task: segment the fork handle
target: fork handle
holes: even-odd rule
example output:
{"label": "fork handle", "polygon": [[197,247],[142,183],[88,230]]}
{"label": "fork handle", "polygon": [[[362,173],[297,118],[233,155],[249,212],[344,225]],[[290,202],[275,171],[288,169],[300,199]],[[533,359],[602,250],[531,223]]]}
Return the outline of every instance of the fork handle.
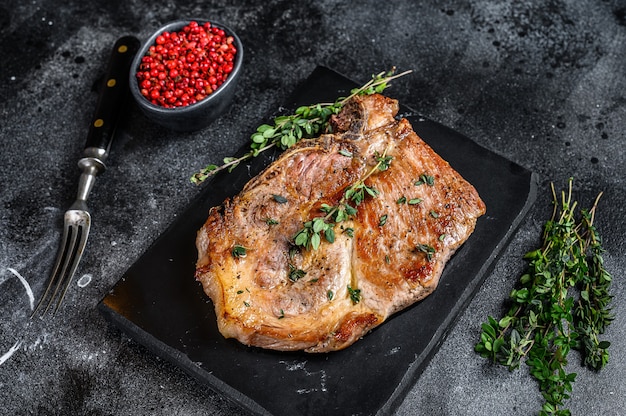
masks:
{"label": "fork handle", "polygon": [[111,54],[103,83],[89,130],[83,156],[97,159],[102,163],[107,158],[118,120],[127,98],[130,67],[135,54],[139,48],[139,40],[132,36],[124,36],[116,41]]}

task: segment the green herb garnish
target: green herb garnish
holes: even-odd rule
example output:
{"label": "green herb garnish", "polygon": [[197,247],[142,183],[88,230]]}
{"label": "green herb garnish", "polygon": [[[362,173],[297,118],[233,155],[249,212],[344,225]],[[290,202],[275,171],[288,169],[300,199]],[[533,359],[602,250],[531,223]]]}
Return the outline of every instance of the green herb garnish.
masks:
{"label": "green herb garnish", "polygon": [[609,361],[608,349],[610,342],[599,339],[613,318],[608,305],[613,297],[609,293],[611,277],[604,267],[600,239],[593,222],[600,194],[590,210],[580,210],[580,216],[576,215],[577,202],[572,200],[572,180],[570,179],[568,193],[562,192],[560,202],[552,185],[554,209],[551,219],[544,226],[541,248],[529,252],[523,257],[529,262],[526,271],[520,278],[519,286],[512,291],[509,298],[511,306],[499,321],[489,315],[487,322],[483,323],[480,340],[474,348],[480,355],[514,371],[524,360],[529,367],[531,374],[537,381],[544,400],[540,415],[569,415],[570,411],[564,408],[564,401],[569,399],[576,373],[568,373],[568,353],[573,349],[581,351],[585,365],[595,370],[601,370]]}
{"label": "green herb garnish", "polygon": [[247,251],[246,247],[239,245],[235,245],[232,250],[231,253],[234,258],[241,258],[246,256],[247,255]]}
{"label": "green herb garnish", "polygon": [[296,268],[293,264],[289,264],[289,270],[290,268],[289,274],[288,276],[290,281],[295,282],[297,281],[306,275],[306,273],[304,270]]}
{"label": "green herb garnish", "polygon": [[431,261],[434,253],[435,253],[435,249],[431,246],[426,244],[419,244],[415,247],[418,252],[422,252],[426,254],[427,261]]}
{"label": "green herb garnish", "polygon": [[392,159],[392,157],[385,154],[382,155],[377,152],[375,152],[375,158],[378,163],[377,166],[380,171],[384,171],[388,169],[391,163]]}
{"label": "green herb garnish", "polygon": [[419,186],[425,184],[429,186],[433,186],[435,180],[434,176],[426,174],[422,174],[416,182],[414,182],[414,186]]}
{"label": "green herb garnish", "polygon": [[286,198],[281,195],[273,194],[272,196],[275,201],[280,204],[283,204],[288,202],[287,198]]}
{"label": "green herb garnish", "polygon": [[[376,158],[377,162],[375,166],[356,182],[346,188],[343,196],[337,205],[333,206],[326,204],[322,204],[321,211],[326,215],[304,222],[303,227],[294,235],[293,239],[294,245],[309,249],[317,250],[322,241],[320,236],[324,236],[327,242],[332,243],[335,241],[335,237],[334,226],[339,223],[358,213],[357,208],[367,196],[376,197],[379,193],[376,189],[365,184],[365,182],[371,175],[380,170],[380,165],[386,164],[385,170],[389,168],[392,158],[387,156],[385,151],[382,155],[376,154]],[[386,215],[383,221],[381,216],[381,222],[386,222]],[[352,232],[348,236],[353,237]]]}
{"label": "green herb garnish", "polygon": [[199,184],[220,171],[225,170],[231,171],[242,162],[249,160],[272,148],[277,147],[283,150],[288,149],[303,138],[309,138],[328,130],[328,122],[333,114],[337,114],[350,99],[357,95],[369,95],[383,92],[388,86],[390,81],[407,74],[411,71],[395,74],[395,67],[391,70],[373,75],[371,80],[362,86],[351,90],[351,94],[346,97],[340,97],[333,103],[319,103],[297,108],[294,114],[276,117],[271,124],[262,124],[251,136],[250,150],[240,157],[236,158],[232,157],[224,158],[222,165],[210,164],[190,178],[192,183]]}
{"label": "green herb garnish", "polygon": [[379,227],[381,227],[385,225],[387,223],[388,215],[384,214],[386,215],[382,215],[379,220]]}
{"label": "green herb garnish", "polygon": [[349,295],[350,298],[353,304],[357,304],[360,302],[361,298],[361,291],[362,290],[353,288],[349,285],[348,284],[347,288]]}

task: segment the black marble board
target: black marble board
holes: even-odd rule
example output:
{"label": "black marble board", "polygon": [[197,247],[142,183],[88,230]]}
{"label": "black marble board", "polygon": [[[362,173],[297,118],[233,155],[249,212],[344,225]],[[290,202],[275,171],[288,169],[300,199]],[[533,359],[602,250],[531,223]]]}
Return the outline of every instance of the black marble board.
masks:
{"label": "black marble board", "polygon": [[[248,180],[271,161],[273,155],[261,155],[249,165],[241,165],[231,173],[215,175],[199,196],[128,270],[99,305],[99,309],[109,321],[154,353],[174,363],[198,380],[254,414],[265,415],[312,415],[345,414],[356,415],[387,414],[397,407],[445,338],[447,333],[493,266],[495,260],[535,199],[536,175],[512,162],[481,147],[466,137],[442,125],[424,118],[402,105],[400,116],[408,118],[417,133],[459,172],[475,186],[487,206],[487,214],[479,219],[474,233],[448,263],[434,294],[398,314],[345,350],[326,354],[286,353],[246,347],[233,340],[226,340],[219,334],[212,304],[194,278],[196,256],[195,241],[196,232],[204,222],[209,208],[238,192]],[[328,68],[318,67],[301,85],[285,108],[293,109],[300,105],[332,101],[338,96],[346,96],[356,84]]]}

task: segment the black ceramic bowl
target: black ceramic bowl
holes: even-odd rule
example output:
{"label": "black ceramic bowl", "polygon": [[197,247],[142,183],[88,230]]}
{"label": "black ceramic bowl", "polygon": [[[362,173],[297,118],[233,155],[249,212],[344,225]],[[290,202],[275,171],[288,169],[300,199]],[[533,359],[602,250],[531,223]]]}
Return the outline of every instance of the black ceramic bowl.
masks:
{"label": "black ceramic bowl", "polygon": [[[207,126],[226,110],[234,97],[237,81],[241,72],[243,60],[243,47],[240,40],[233,30],[222,24],[209,20],[195,19],[177,21],[169,23],[156,30],[152,36],[145,42],[137,53],[131,66],[129,83],[131,94],[139,107],[148,119],[174,131],[194,131],[202,129]],[[168,108],[154,104],[141,94],[140,88],[137,77],[137,72],[140,66],[142,59],[146,54],[150,46],[154,45],[158,36],[164,32],[178,32],[192,21],[196,22],[201,25],[208,21],[215,27],[224,30],[227,36],[232,36],[237,50],[234,57],[232,70],[225,81],[214,91],[205,98],[187,106]]]}

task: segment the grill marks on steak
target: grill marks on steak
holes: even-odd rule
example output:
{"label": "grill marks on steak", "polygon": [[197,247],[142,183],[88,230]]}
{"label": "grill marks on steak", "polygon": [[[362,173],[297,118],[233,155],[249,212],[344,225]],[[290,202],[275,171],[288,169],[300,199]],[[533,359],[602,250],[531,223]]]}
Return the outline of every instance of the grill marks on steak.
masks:
{"label": "grill marks on steak", "polygon": [[[473,232],[477,218],[486,211],[477,191],[416,135],[407,120],[396,121],[397,101],[378,95],[354,98],[330,123],[335,133],[299,142],[249,182],[239,194],[210,210],[208,219],[197,236],[198,258],[196,276],[213,302],[220,332],[245,344],[280,350],[332,351],[345,348],[396,312],[424,298],[436,288],[444,266],[452,254]],[[356,216],[335,226],[335,243],[323,241],[318,250],[293,250],[292,239],[304,222],[322,215],[321,204],[337,205],[347,187],[359,180],[377,163],[376,156],[385,153],[393,158],[388,170],[375,173],[366,180],[367,185],[379,191],[377,198],[368,197],[359,206]],[[246,247],[246,257],[236,258],[231,254],[235,244]],[[360,302],[354,303],[347,288],[360,291]],[[423,174],[432,177],[432,183],[415,184]],[[381,225],[382,215],[388,219]]]}

